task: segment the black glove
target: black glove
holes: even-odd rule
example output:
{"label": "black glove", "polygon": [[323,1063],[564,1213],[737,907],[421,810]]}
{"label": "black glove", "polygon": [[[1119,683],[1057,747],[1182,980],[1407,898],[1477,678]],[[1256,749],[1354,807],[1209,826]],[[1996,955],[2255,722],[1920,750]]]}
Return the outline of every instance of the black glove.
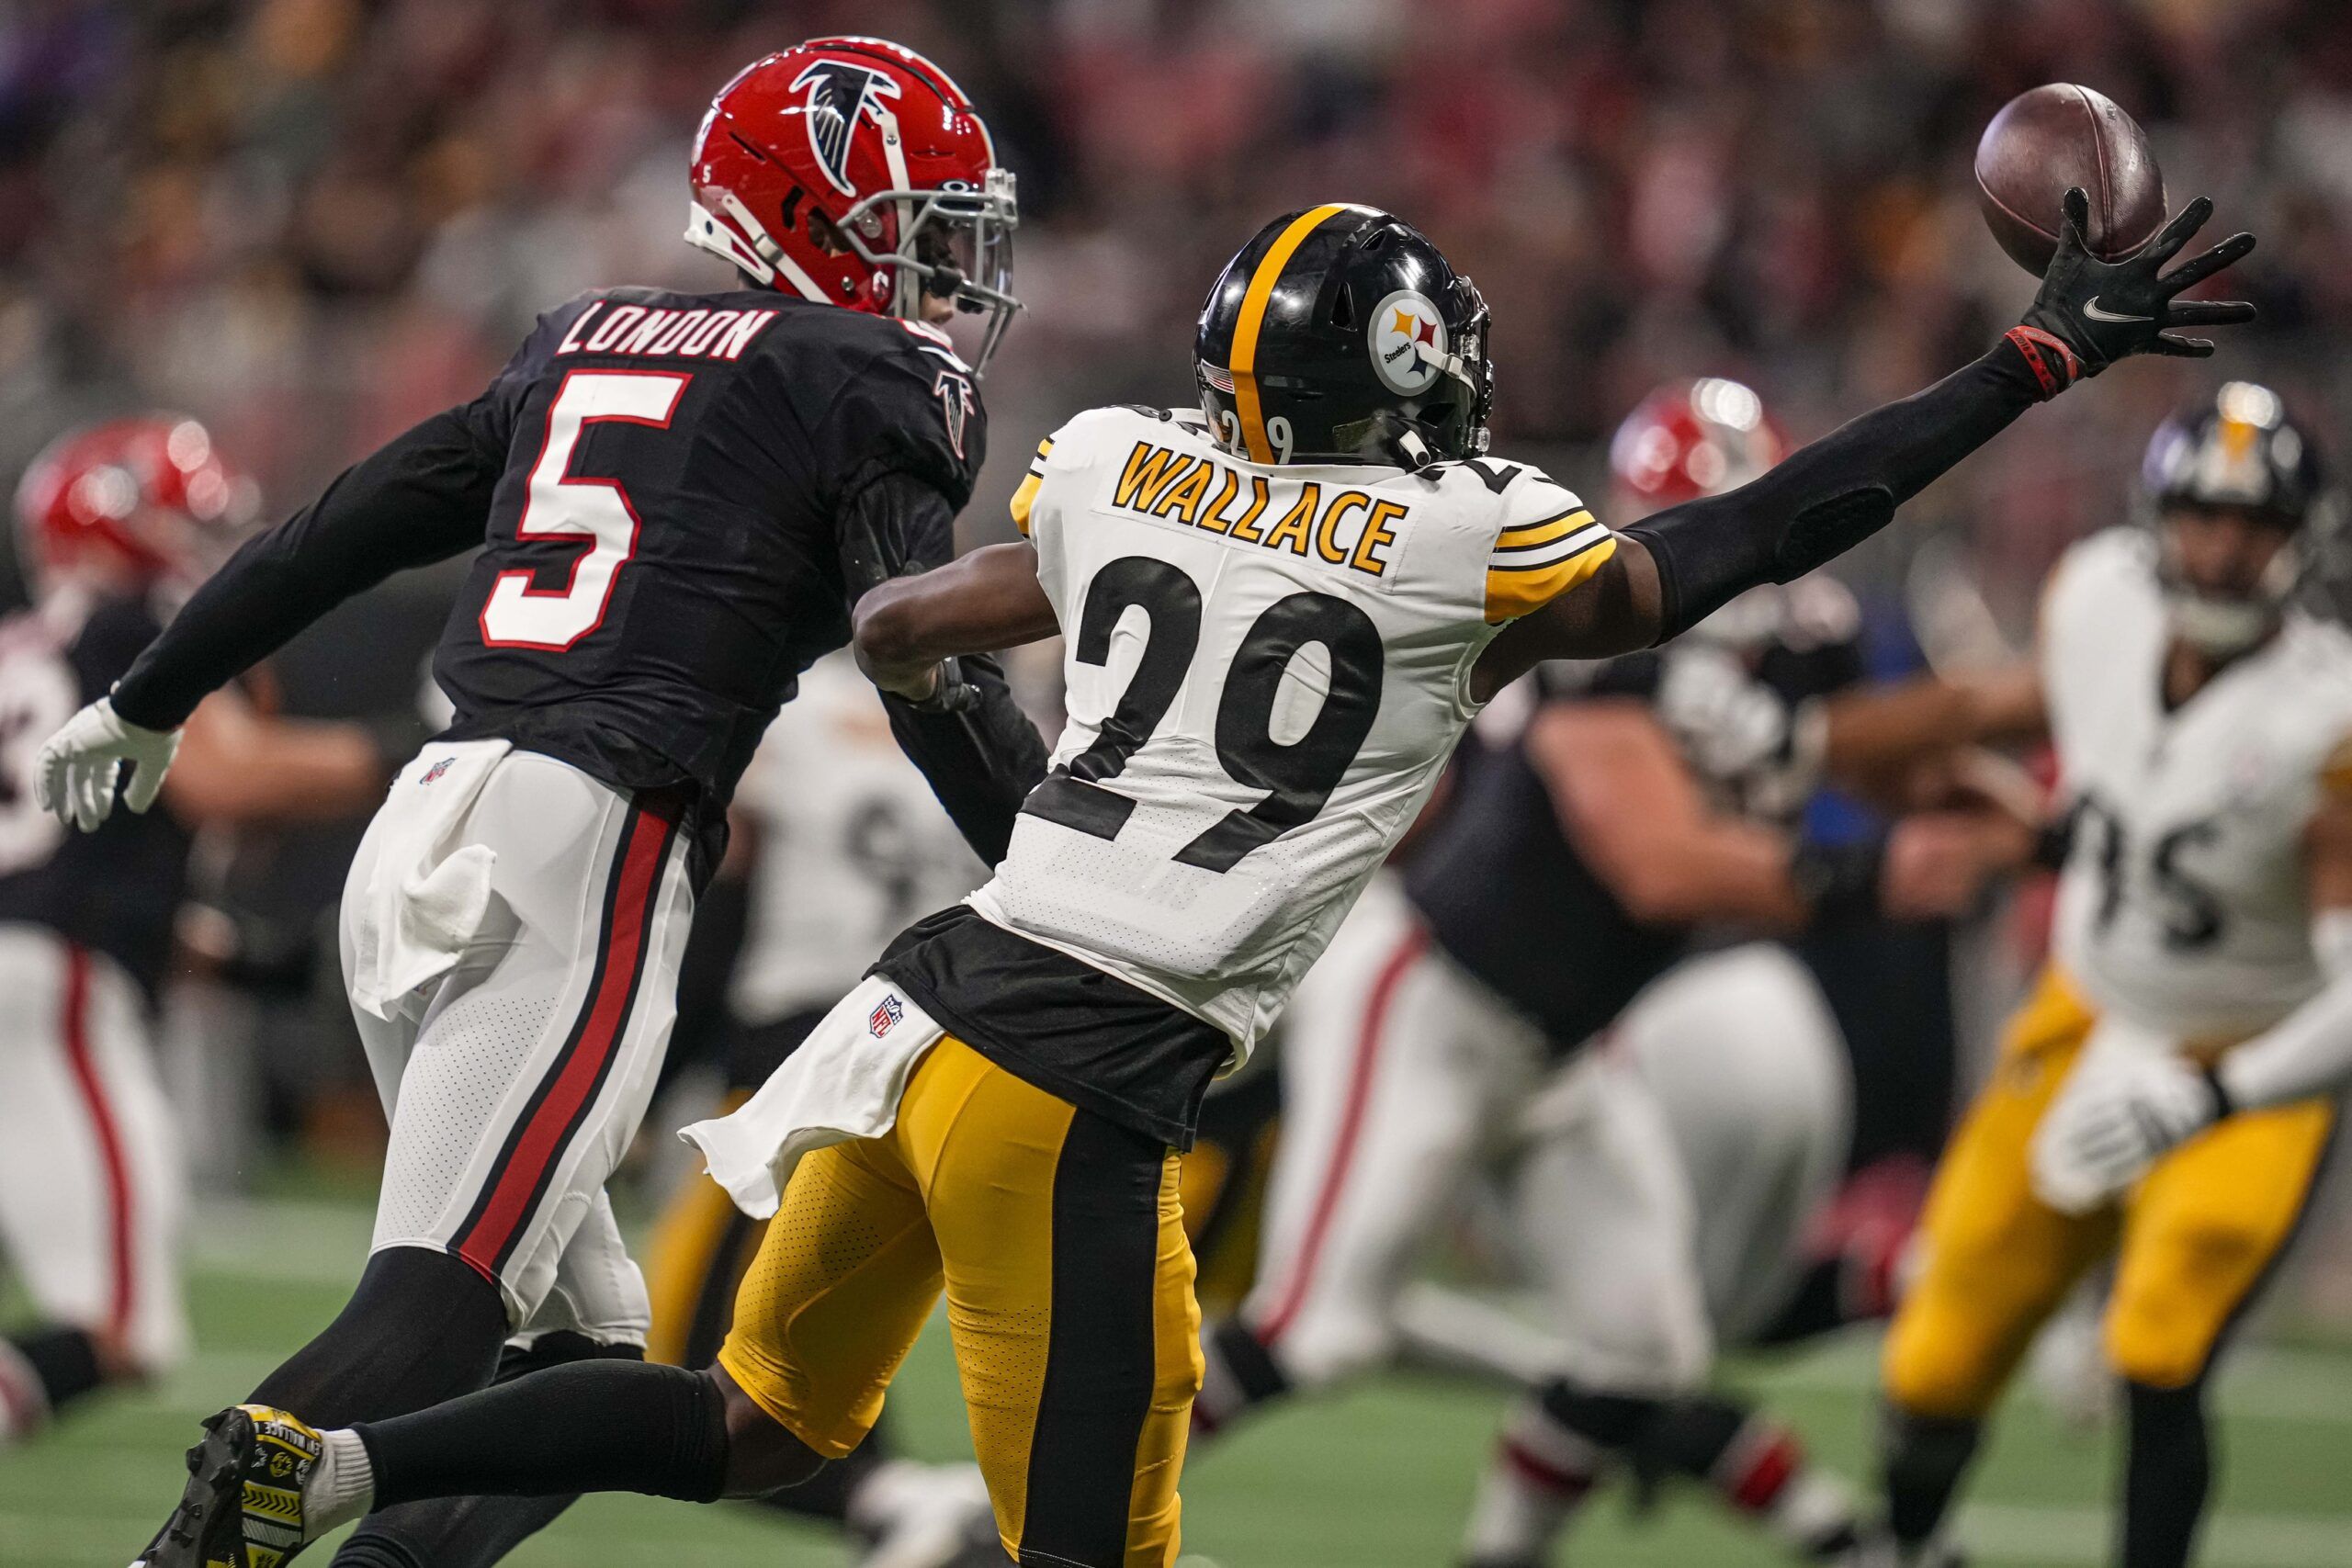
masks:
{"label": "black glove", "polygon": [[2150,353],[2186,357],[2208,357],[2215,347],[2210,340],[2176,335],[2170,328],[2235,324],[2254,320],[2256,309],[2245,301],[2174,301],[2177,295],[2243,257],[2256,247],[2253,235],[2238,232],[2165,276],[2158,271],[2200,229],[2211,212],[2211,201],[2201,197],[2189,202],[2145,247],[2121,262],[2104,263],[2089,252],[2082,235],[2089,215],[2087,194],[2078,186],[2066,192],[2059,243],[2036,299],[2020,325],[2007,333],[2041,383],[2043,400],[2128,356]]}

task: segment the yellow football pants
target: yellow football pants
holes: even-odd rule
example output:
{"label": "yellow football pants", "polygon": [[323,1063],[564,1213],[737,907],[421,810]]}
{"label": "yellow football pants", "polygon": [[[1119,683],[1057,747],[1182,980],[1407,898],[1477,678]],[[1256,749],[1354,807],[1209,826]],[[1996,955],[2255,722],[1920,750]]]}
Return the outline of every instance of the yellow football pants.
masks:
{"label": "yellow football pants", "polygon": [[1939,1166],[1922,1222],[1922,1269],[1905,1294],[1885,1344],[1882,1372],[1886,1394],[1897,1407],[1918,1416],[1972,1419],[1984,1416],[2041,1324],[2090,1264],[2115,1249],[2119,1265],[2104,1323],[2105,1355],[2118,1376],[2155,1388],[2179,1388],[2200,1377],[2225,1330],[2290,1236],[2306,1202],[2333,1127],[2333,1106],[2321,1100],[2241,1114],[2211,1127],[2165,1156],[2116,1208],[2086,1216],[2065,1216],[2040,1203],[2030,1187],[2029,1151],[2034,1130],[2085,1042],[2096,1017],[2056,972],[2049,970],[2010,1023],[1993,1077],[1968,1112]]}
{"label": "yellow football pants", "polygon": [[910,1080],[890,1134],[823,1148],[798,1165],[740,1292],[719,1363],[762,1408],[820,1455],[842,1457],[861,1441],[880,1411],[885,1390],[943,1291],[975,1447],[1006,1551],[1017,1560],[1104,1568],[1167,1568],[1178,1554],[1178,1481],[1201,1368],[1192,1256],[1183,1231],[1174,1152],[1025,1083],[949,1035],[932,1050]]}

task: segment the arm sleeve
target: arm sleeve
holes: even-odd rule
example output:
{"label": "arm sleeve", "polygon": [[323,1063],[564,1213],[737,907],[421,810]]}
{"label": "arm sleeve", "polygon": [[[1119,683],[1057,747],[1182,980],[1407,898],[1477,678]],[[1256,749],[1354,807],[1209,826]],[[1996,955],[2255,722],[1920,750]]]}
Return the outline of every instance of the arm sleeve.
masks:
{"label": "arm sleeve", "polygon": [[938,799],[973,850],[993,868],[1007,853],[1013,824],[1029,793],[1044,779],[1048,755],[1041,735],[1014,700],[1001,666],[993,656],[980,655],[957,660],[962,679],[973,699],[956,711],[931,712],[888,693],[883,695],[894,735],[903,751],[924,773]]}
{"label": "arm sleeve", "polygon": [[122,677],[112,700],[123,720],[151,728],[169,729],[184,722],[201,699],[282,645],[328,611],[398,570],[449,558],[481,542],[492,492],[503,466],[504,451],[485,445],[487,412],[478,402],[433,416],[345,472],[307,509],[246,544],[208,581]]}
{"label": "arm sleeve", "polygon": [[2312,919],[2312,944],[2328,979],[2324,988],[2271,1028],[2227,1053],[2213,1071],[2233,1109],[2251,1110],[2342,1090],[2352,1079],[2352,909],[2332,909],[2321,912]]}
{"label": "arm sleeve", "polygon": [[1662,595],[1660,640],[1688,628],[1745,588],[1765,581],[1792,581],[1884,526],[1903,503],[2041,400],[2041,389],[2016,347],[2005,338],[1983,357],[1917,394],[1866,413],[1800,450],[1762,477],[1736,490],[1668,509],[1623,530],[1645,544],[1657,566]]}
{"label": "arm sleeve", "polygon": [[[983,655],[957,660],[969,699],[953,711],[933,711],[884,693],[894,737],[978,854],[991,867],[1003,859],[1020,806],[1046,773],[1046,749],[1035,728],[1014,701],[999,662]],[[843,513],[841,546],[844,574],[853,599],[886,578],[933,569],[952,558],[955,507],[933,485],[905,472],[885,472],[860,491]]]}

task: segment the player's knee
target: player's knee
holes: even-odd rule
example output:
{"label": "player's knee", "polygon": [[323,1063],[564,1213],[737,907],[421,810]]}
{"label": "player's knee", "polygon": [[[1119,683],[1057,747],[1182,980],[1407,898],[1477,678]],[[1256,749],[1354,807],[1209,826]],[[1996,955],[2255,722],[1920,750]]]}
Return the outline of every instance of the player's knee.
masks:
{"label": "player's knee", "polygon": [[2119,1302],[2111,1305],[2104,1338],[2109,1368],[2125,1382],[2155,1390],[2174,1390],[2190,1386],[2201,1377],[2211,1358],[2215,1335],[2213,1326],[2202,1319],[2192,1319],[2179,1313],[2140,1307]]}
{"label": "player's knee", "polygon": [[734,1382],[714,1368],[700,1375],[714,1380],[722,1393],[728,1448],[724,1495],[736,1497],[759,1496],[812,1480],[827,1461],[757,1404]]}

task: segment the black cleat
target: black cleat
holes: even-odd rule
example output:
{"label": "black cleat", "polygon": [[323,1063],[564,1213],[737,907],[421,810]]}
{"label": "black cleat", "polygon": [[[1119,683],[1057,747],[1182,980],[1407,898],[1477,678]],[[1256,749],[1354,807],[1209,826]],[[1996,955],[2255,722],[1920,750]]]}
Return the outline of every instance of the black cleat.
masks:
{"label": "black cleat", "polygon": [[130,1568],[280,1568],[306,1544],[302,1488],[324,1450],[318,1432],[281,1410],[244,1404],[220,1413],[204,1422],[207,1437],[187,1454],[189,1479],[180,1503],[165,1525]]}

